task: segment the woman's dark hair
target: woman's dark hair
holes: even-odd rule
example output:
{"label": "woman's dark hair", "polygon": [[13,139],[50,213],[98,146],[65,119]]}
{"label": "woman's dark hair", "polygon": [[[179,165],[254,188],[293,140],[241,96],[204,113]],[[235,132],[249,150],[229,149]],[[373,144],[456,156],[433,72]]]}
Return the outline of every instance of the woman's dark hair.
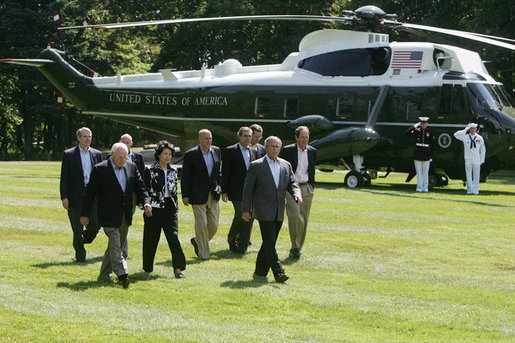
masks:
{"label": "woman's dark hair", "polygon": [[163,151],[165,149],[170,149],[172,153],[172,158],[174,153],[174,145],[165,140],[162,140],[157,143],[154,154],[156,162],[159,162],[159,156]]}

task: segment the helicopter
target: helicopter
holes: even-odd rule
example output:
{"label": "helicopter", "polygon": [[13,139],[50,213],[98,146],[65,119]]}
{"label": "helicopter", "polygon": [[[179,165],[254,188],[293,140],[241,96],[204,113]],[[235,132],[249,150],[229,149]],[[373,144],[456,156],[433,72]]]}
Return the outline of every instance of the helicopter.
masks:
{"label": "helicopter", "polygon": [[[222,20],[309,20],[338,22],[365,27],[365,31],[326,29],[309,33],[299,42],[299,51],[290,53],[280,64],[244,66],[236,59],[228,59],[210,68],[181,71],[163,69],[156,73],[92,77],[82,74],[69,63],[64,52],[48,47],[35,59],[4,59],[0,62],[35,66],[67,98],[84,114],[103,117],[178,137],[195,139],[200,129],[209,128],[217,145],[232,144],[238,127],[259,123],[268,136],[291,137],[294,129],[301,125],[309,126],[311,133],[311,145],[317,148],[317,168],[324,171],[348,169],[343,183],[350,188],[367,186],[379,171],[408,173],[407,182],[414,176],[412,157],[414,143],[403,133],[422,116],[429,116],[431,129],[436,139],[436,150],[430,170],[430,186],[446,186],[449,179],[465,179],[462,143],[454,139],[453,133],[471,122],[477,122],[487,145],[487,156],[480,173],[484,181],[491,171],[515,167],[515,112],[509,94],[499,82],[489,75],[478,53],[455,46],[425,42],[390,42],[388,34],[371,29],[377,27],[414,32],[425,31],[442,33],[514,50],[513,40],[473,33],[399,22],[396,17],[374,6],[365,6],[353,11],[344,11],[342,17],[303,15],[264,15],[208,18],[195,18],[93,25],[87,27],[100,29]],[[84,29],[83,25],[59,29]]]}

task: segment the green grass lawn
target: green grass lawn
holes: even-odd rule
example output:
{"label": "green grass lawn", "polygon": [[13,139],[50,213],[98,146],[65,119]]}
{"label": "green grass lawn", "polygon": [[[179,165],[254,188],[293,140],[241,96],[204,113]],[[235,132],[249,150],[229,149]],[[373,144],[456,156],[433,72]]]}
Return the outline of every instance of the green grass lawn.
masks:
{"label": "green grass lawn", "polygon": [[480,196],[467,196],[461,181],[451,180],[449,186],[423,194],[414,192],[415,180],[405,185],[405,174],[373,180],[371,187],[351,191],[343,186],[344,173],[317,173],[317,184],[305,247],[300,261],[288,260],[289,236],[286,221],[276,245],[290,279],[284,284],[276,284],[269,274],[268,282],[252,279],[254,264],[261,241],[258,225],[254,224],[250,253],[242,258],[228,251],[226,238],[232,217],[231,203],[222,203],[219,231],[211,243],[212,256],[209,261],[199,262],[189,241],[194,232],[192,208],[180,207],[179,236],[187,258],[186,279],[174,279],[166,240],[162,235],[153,276],[148,280],[142,270],[142,212],[137,210],[129,235],[129,274],[133,282],[127,291],[117,284],[99,283],[97,279],[107,240],[102,232],[88,248],[87,264],[75,264],[71,229],[59,197],[59,163],[0,163],[0,342],[7,342],[312,342],[471,342],[514,341],[515,317],[514,293],[515,285],[515,177],[509,173],[480,185]]}

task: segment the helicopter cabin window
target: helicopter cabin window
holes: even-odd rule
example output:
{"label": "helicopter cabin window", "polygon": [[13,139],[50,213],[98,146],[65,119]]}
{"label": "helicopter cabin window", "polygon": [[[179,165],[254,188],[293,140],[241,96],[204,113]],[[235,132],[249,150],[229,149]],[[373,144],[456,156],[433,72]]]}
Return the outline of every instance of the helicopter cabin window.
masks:
{"label": "helicopter cabin window", "polygon": [[441,91],[440,103],[439,116],[444,117],[450,115],[455,115],[463,113],[465,108],[465,103],[463,89],[462,85],[455,85],[443,84]]}
{"label": "helicopter cabin window", "polygon": [[297,116],[297,99],[286,99],[284,103],[284,117],[287,118],[293,118]]}
{"label": "helicopter cabin window", "polygon": [[298,67],[324,76],[360,76],[381,75],[385,73],[389,66],[391,53],[390,48],[384,47],[374,48],[350,49],[326,53],[310,57],[302,60],[298,63]]}
{"label": "helicopter cabin window", "polygon": [[269,114],[270,112],[270,98],[262,97],[256,97],[255,108],[255,116],[258,117],[264,117],[264,116]]}
{"label": "helicopter cabin window", "polygon": [[339,98],[338,101],[337,111],[336,115],[337,119],[347,119],[352,116],[353,109],[354,103],[354,98]]}
{"label": "helicopter cabin window", "polygon": [[419,101],[414,101],[410,100],[407,102],[406,111],[406,118],[408,122],[418,121],[418,117],[422,115],[421,110],[421,106]]}

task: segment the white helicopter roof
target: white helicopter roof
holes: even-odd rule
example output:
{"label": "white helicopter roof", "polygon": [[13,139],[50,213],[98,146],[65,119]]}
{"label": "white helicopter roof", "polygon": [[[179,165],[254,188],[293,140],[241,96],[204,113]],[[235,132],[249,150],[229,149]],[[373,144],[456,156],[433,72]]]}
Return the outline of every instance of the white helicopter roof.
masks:
{"label": "white helicopter roof", "polygon": [[[449,71],[461,73],[474,73],[482,76],[485,81],[495,82],[488,73],[479,55],[475,52],[453,46],[422,42],[390,42],[387,34],[338,30],[320,30],[309,33],[299,43],[299,52],[293,52],[280,64],[245,66],[235,59],[229,59],[209,69],[204,67],[200,70],[176,71],[165,69],[157,73],[94,78],[93,82],[100,87],[110,87],[114,83],[119,87],[149,87],[153,88],[170,87],[172,83],[182,87],[208,86],[241,84],[249,81],[253,84],[284,84],[286,79],[286,84],[324,84],[345,83],[349,84],[384,83],[387,78],[389,83],[406,82],[406,78],[412,80],[410,84],[436,84],[441,81],[444,74]],[[324,76],[302,69],[298,66],[300,61],[315,56],[333,52],[361,48],[388,48],[392,55],[391,63],[384,74],[365,77],[333,76]],[[407,54],[414,60],[414,66],[401,63]],[[442,61],[439,67],[435,63],[435,58]]]}

